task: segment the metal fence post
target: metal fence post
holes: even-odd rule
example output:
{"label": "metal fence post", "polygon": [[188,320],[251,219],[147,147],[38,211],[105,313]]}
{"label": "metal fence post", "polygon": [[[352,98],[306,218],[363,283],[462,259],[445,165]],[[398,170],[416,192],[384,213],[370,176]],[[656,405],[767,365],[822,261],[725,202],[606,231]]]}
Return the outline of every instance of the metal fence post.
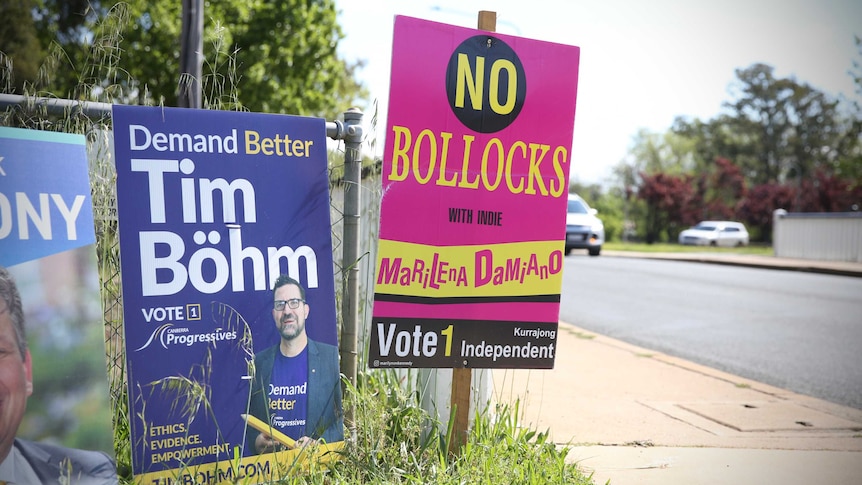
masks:
{"label": "metal fence post", "polygon": [[[344,177],[343,251],[342,256],[342,265],[344,288],[342,306],[343,323],[340,342],[341,368],[351,385],[356,386],[358,353],[359,275],[358,259],[360,242],[360,230],[361,156],[360,149],[362,138],[362,122],[363,114],[358,108],[352,108],[344,113],[345,136]],[[345,411],[345,422],[352,430],[354,427],[354,410],[348,407]]]}

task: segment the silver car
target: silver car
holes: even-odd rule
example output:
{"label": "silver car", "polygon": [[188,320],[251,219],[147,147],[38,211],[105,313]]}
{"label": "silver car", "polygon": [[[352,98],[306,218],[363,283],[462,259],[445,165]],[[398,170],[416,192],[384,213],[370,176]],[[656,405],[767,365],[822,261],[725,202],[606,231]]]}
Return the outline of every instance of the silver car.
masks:
{"label": "silver car", "polygon": [[679,243],[685,245],[725,246],[730,247],[745,246],[749,244],[749,235],[746,228],[742,223],[730,221],[702,221],[692,228],[682,231],[679,235]]}
{"label": "silver car", "polygon": [[565,254],[570,254],[572,249],[587,249],[590,256],[599,256],[605,237],[604,229],[602,221],[596,217],[597,210],[590,207],[582,198],[575,194],[569,194],[566,221],[566,231]]}

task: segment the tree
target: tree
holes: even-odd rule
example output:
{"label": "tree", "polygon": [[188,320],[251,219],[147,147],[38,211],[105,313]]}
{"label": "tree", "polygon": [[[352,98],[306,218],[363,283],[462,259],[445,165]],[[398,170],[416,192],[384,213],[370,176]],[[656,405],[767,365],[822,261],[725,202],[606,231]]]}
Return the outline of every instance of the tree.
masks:
{"label": "tree", "polygon": [[[737,70],[737,99],[724,104],[730,111],[706,122],[681,118],[676,119],[671,131],[693,142],[697,175],[695,179],[697,197],[701,202],[703,217],[739,217],[760,230],[758,237],[769,239],[773,209],[783,208],[792,211],[820,211],[851,210],[855,203],[855,188],[862,185],[862,130],[862,110],[857,103],[855,115],[825,94],[792,78],[775,78],[771,66],[756,64],[748,68]],[[746,186],[757,188],[746,192]],[[856,82],[862,82],[861,73]]]}
{"label": "tree", "polygon": [[[615,167],[614,172],[623,189],[618,193],[622,214],[622,224],[627,239],[632,227],[638,227],[637,233],[651,243],[657,241],[663,233],[674,235],[680,223],[687,224],[696,202],[692,200],[694,193],[693,187],[683,188],[680,184],[681,179],[691,183],[694,178],[688,174],[698,170],[702,163],[697,159],[695,138],[670,131],[663,134],[640,130],[634,138],[627,157]],[[669,193],[673,194],[669,199],[665,198]],[[641,194],[642,189],[650,193]]]}
{"label": "tree", "polygon": [[835,173],[848,181],[855,187],[862,187],[862,105],[860,101],[862,97],[862,37],[856,36],[854,40],[858,51],[859,59],[853,61],[853,66],[849,73],[855,84],[857,97],[852,103],[852,116],[846,123],[847,127],[846,134],[840,139],[838,149],[841,155],[837,163]]}
{"label": "tree", "polygon": [[[205,3],[204,56],[204,99],[219,100],[220,105],[264,112],[333,117],[367,97],[365,89],[354,77],[361,63],[349,63],[338,57],[336,48],[343,35],[337,20],[334,0],[288,0],[247,2],[243,0],[211,0]],[[181,3],[173,0],[121,0],[86,1],[44,0],[37,24],[43,40],[50,39],[63,49],[65,65],[56,70],[54,93],[84,99],[98,99],[105,85],[118,86],[129,103],[176,105],[179,85],[179,55],[181,28]],[[119,48],[114,52],[117,78],[108,79],[92,78],[92,72],[85,72],[86,61],[96,39],[101,37],[94,32],[111,15],[121,19],[115,33]]]}
{"label": "tree", "polygon": [[9,76],[0,85],[4,91],[13,92],[22,92],[26,81],[31,83],[37,79],[39,64],[38,60],[41,56],[42,46],[38,38],[31,12],[34,5],[33,0],[11,0],[0,3],[0,59],[0,66],[12,61],[13,65],[12,75],[8,69],[0,69],[4,76]]}
{"label": "tree", "polygon": [[835,176],[823,170],[819,170],[812,177],[802,181],[795,199],[802,212],[839,212],[858,211],[862,205],[862,187],[853,185],[846,180]]}
{"label": "tree", "polygon": [[661,173],[650,175],[641,173],[641,184],[638,190],[638,197],[646,203],[647,211],[644,230],[646,243],[651,244],[660,240],[664,232],[669,239],[675,237],[681,229],[680,221],[683,225],[690,224],[695,219],[684,209],[691,207],[694,194],[692,186],[692,177],[688,175],[672,175]]}
{"label": "tree", "polygon": [[605,241],[611,241],[620,238],[623,227],[623,217],[624,213],[621,200],[603,192],[602,187],[597,184],[584,185],[578,182],[570,182],[569,187],[569,192],[578,194],[593,208],[597,210],[597,215],[602,221],[605,232]]}
{"label": "tree", "polygon": [[[681,136],[674,132],[656,133],[641,129],[633,138],[628,157],[622,163],[631,167],[633,172],[637,173],[641,172],[652,174],[661,172],[670,173],[683,173],[691,170],[696,166],[693,157],[694,141],[687,137]],[[627,170],[618,168],[618,174]]]}
{"label": "tree", "polygon": [[732,112],[731,117],[726,119],[735,133],[737,142],[741,142],[741,153],[750,157],[739,161],[754,164],[750,167],[754,183],[783,182],[790,180],[800,181],[814,172],[818,167],[833,167],[838,157],[835,147],[842,131],[837,109],[839,103],[807,84],[797,82],[793,77],[781,79],[774,76],[772,67],[764,64],[754,64],[748,68],[736,70],[738,95],[736,101],[724,103]]}
{"label": "tree", "polygon": [[679,136],[689,140],[693,147],[695,166],[697,171],[709,170],[711,165],[718,159],[733,160],[735,165],[739,168],[744,178],[749,181],[756,179],[759,173],[757,157],[755,151],[751,148],[755,137],[749,132],[738,130],[739,122],[727,114],[721,114],[715,118],[704,122],[698,119],[689,120],[683,117],[677,117],[670,130]]}
{"label": "tree", "polygon": [[697,206],[691,207],[688,213],[697,212],[697,208],[700,207],[700,219],[734,219],[739,205],[746,195],[746,182],[738,166],[728,159],[719,157],[715,161],[713,165],[697,176],[697,195],[693,200]]}
{"label": "tree", "polygon": [[793,187],[774,182],[753,186],[739,208],[738,213],[742,220],[747,223],[753,240],[771,241],[771,233],[773,217],[773,212],[777,209],[790,207],[795,197]]}

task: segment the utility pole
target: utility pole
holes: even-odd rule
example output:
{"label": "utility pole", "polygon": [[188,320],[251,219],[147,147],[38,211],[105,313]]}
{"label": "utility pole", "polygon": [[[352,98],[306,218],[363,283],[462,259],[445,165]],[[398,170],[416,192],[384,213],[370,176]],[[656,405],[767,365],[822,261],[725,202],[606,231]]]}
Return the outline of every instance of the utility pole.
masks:
{"label": "utility pole", "polygon": [[182,0],[182,21],[179,88],[178,103],[180,107],[195,108],[202,108],[202,91],[201,82],[203,58],[203,0]]}

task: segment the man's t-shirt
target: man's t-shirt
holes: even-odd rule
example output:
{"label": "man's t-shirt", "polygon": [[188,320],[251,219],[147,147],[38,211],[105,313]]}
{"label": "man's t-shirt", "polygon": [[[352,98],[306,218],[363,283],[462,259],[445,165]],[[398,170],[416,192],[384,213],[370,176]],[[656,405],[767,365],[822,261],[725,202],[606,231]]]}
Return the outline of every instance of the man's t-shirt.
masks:
{"label": "man's t-shirt", "polygon": [[270,417],[272,426],[293,439],[298,439],[305,435],[306,415],[307,408],[308,352],[307,347],[301,353],[294,357],[286,357],[277,350],[269,390],[269,397]]}

